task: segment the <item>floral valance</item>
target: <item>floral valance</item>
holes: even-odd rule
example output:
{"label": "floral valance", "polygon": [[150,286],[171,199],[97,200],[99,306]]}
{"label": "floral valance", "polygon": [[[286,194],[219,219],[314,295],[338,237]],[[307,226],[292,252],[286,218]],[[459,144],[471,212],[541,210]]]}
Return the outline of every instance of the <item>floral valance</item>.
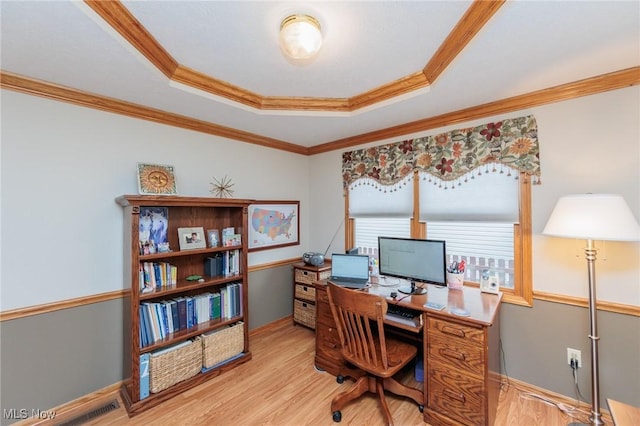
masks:
{"label": "floral valance", "polygon": [[414,171],[426,173],[441,181],[450,181],[458,179],[485,165],[494,164],[525,173],[540,178],[539,152],[536,121],[532,115],[485,124],[472,128],[465,128],[430,136],[374,147],[356,150],[343,153],[343,184],[346,191],[352,183],[364,178],[370,179],[383,186],[395,185]]}

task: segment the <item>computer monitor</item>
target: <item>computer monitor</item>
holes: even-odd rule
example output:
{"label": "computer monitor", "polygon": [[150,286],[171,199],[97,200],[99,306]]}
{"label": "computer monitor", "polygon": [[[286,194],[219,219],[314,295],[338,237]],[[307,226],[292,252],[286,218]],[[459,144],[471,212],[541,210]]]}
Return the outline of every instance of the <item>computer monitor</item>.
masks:
{"label": "computer monitor", "polygon": [[410,280],[411,288],[401,287],[398,291],[409,294],[424,294],[424,290],[416,287],[414,282],[420,282],[446,286],[446,242],[442,240],[435,240],[387,237],[380,236],[378,240],[379,272],[381,276],[392,276]]}

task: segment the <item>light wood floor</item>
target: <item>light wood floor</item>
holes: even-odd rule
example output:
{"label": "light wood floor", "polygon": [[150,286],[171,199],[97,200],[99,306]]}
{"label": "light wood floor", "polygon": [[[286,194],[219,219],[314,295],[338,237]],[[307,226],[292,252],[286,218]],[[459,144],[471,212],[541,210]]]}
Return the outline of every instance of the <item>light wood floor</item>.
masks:
{"label": "light wood floor", "polygon": [[[328,373],[316,371],[313,363],[315,343],[313,331],[287,321],[251,337],[252,360],[195,388],[133,418],[128,418],[120,400],[121,408],[109,412],[87,424],[94,425],[222,425],[226,426],[275,425],[293,425],[333,426],[330,408],[331,397],[353,383],[348,380],[341,385]],[[572,421],[586,421],[586,416],[582,415],[576,420],[561,412],[557,407],[527,396],[513,386],[506,386],[501,395],[496,424],[524,426],[530,425],[563,426]],[[374,426],[383,424],[383,417],[376,398],[372,395],[356,401],[342,410],[342,425],[361,425]],[[387,399],[396,425],[426,425],[415,403],[388,394]]]}

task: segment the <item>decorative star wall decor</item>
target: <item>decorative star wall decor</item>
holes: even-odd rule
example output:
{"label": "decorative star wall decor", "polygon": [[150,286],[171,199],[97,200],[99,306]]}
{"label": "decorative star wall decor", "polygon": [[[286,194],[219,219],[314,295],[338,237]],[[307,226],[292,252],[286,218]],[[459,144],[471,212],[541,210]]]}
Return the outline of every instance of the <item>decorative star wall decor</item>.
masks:
{"label": "decorative star wall decor", "polygon": [[212,183],[211,181],[212,188],[209,192],[213,194],[217,197],[220,198],[232,197],[234,191],[230,188],[232,188],[234,184],[232,183],[230,178],[225,175],[222,179],[218,179],[214,177]]}

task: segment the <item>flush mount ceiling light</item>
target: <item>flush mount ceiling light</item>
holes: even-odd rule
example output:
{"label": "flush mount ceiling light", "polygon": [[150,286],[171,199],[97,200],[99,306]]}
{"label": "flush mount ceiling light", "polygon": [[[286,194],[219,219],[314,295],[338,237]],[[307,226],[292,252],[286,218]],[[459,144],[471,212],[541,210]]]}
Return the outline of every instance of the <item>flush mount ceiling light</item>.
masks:
{"label": "flush mount ceiling light", "polygon": [[320,48],[322,43],[322,36],[319,22],[314,18],[308,15],[297,14],[288,16],[282,21],[280,31],[280,44],[281,48],[286,55],[294,59],[308,59],[316,55]]}

